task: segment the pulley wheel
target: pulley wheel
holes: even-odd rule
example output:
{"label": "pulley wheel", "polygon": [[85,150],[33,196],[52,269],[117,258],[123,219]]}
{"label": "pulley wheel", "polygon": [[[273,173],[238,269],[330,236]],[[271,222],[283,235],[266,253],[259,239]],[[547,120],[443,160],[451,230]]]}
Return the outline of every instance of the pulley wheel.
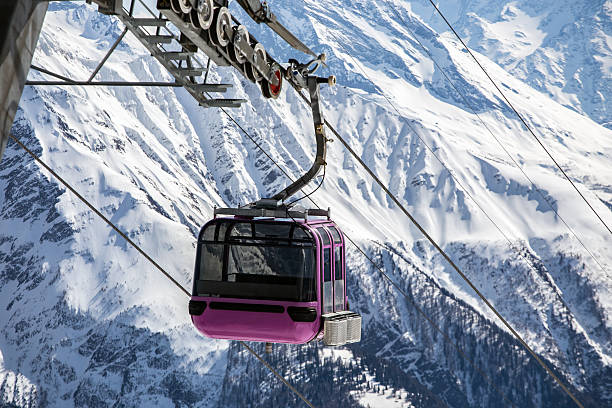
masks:
{"label": "pulley wheel", "polygon": [[247,61],[247,57],[241,53],[237,45],[238,41],[243,42],[249,43],[249,36],[247,28],[242,25],[240,25],[234,28],[233,45],[229,47],[228,53],[229,53],[232,60],[238,64],[243,64]]}
{"label": "pulley wheel", "polygon": [[180,9],[182,13],[187,14],[188,14],[191,12],[192,8],[191,1],[189,0],[178,0],[179,6]]}
{"label": "pulley wheel", "polygon": [[176,13],[178,14],[182,13],[180,2],[182,0],[171,0],[170,2],[172,10]]}
{"label": "pulley wheel", "polygon": [[197,0],[196,7],[197,16],[199,23],[199,27],[204,30],[208,29],[211,25],[213,20],[214,12],[213,4],[213,0]]}
{"label": "pulley wheel", "polygon": [[254,51],[254,59],[253,63],[249,62],[245,63],[245,72],[248,78],[253,81],[258,82],[262,80],[263,76],[257,69],[255,63],[259,62],[266,63],[267,59],[266,53],[264,47],[260,43],[256,43],[253,47]]}
{"label": "pulley wheel", "polygon": [[274,85],[264,78],[261,82],[261,86],[263,95],[268,98],[276,99],[280,95],[282,87],[282,74],[280,66],[276,63],[271,66],[273,74],[278,80],[278,84]]}
{"label": "pulley wheel", "polygon": [[189,14],[189,21],[191,24],[195,29],[199,29],[201,28],[196,9],[192,9],[190,13]]}
{"label": "pulley wheel", "polygon": [[229,28],[231,27],[231,15],[229,11],[226,7],[221,7],[214,10],[213,22],[212,27],[210,31],[211,38],[215,44],[221,47],[225,47],[230,43],[230,39],[227,35],[225,31],[226,27]]}

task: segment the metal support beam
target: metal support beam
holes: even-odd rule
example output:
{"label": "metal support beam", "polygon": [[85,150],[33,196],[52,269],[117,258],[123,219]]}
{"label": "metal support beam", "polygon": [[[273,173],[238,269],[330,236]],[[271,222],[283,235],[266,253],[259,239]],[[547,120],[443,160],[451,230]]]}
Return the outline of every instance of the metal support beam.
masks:
{"label": "metal support beam", "polygon": [[0,1],[0,160],[7,142],[21,96],[34,51],[36,46],[47,8],[47,3],[33,0]]}
{"label": "metal support beam", "polygon": [[92,73],[87,82],[91,82],[96,75],[113,52],[128,31],[128,30],[127,26],[111,47],[107,53]]}
{"label": "metal support beam", "polygon": [[221,215],[229,215],[245,217],[263,217],[286,218],[299,218],[306,219],[310,216],[326,217],[330,218],[330,210],[318,209],[305,209],[300,206],[289,208],[285,206],[265,208],[263,207],[252,206],[245,208],[214,208],[214,216]]}
{"label": "metal support beam", "polygon": [[310,95],[316,142],[316,156],[311,168],[306,173],[283,190],[272,197],[274,199],[280,201],[284,201],[307,185],[319,172],[322,166],[326,165],[326,145],[327,139],[325,135],[324,124],[324,118],[322,112],[319,93],[320,83],[328,82],[328,78],[322,78],[311,75],[306,79]]}
{"label": "metal support beam", "polygon": [[129,87],[133,86],[174,87],[183,87],[183,84],[175,82],[140,82],[118,81],[69,81],[71,82],[63,81],[26,81],[24,85],[39,86],[124,86]]}
{"label": "metal support beam", "polygon": [[69,81],[26,81],[24,85],[39,86],[92,86],[125,87],[174,87],[178,88],[183,87],[193,89],[194,91],[205,92],[224,92],[233,85],[229,84],[185,84],[177,82],[150,82],[142,81],[138,82],[122,81]]}

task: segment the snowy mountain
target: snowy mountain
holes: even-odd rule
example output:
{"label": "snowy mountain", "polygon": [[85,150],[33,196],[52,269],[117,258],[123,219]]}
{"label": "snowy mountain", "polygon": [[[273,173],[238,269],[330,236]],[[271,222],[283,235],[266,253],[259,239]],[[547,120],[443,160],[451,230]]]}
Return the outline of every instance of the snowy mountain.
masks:
{"label": "snowy mountain", "polygon": [[[468,46],[487,56],[516,77],[565,106],[582,113],[608,128],[612,127],[612,102],[609,97],[612,91],[612,5],[609,0],[563,1],[541,1],[535,2],[521,0],[517,1],[457,1],[439,6],[453,25],[468,41]],[[449,31],[439,14],[431,13],[432,8],[428,0],[417,0],[415,8],[421,11],[421,15],[429,25],[440,31]]]}
{"label": "snowy mountain", "polygon": [[[322,92],[327,118],[517,331],[587,406],[612,406],[612,237],[567,182],[425,2],[277,0],[270,3],[282,22],[315,51],[328,53],[329,71],[338,77],[339,86]],[[9,407],[188,406],[210,407],[301,406],[299,400],[239,344],[204,338],[193,329],[187,311],[187,297],[17,146],[10,142],[0,165],[0,401]],[[349,303],[364,316],[362,343],[343,348],[326,348],[319,344],[280,346],[264,357],[317,406],[476,407],[484,406],[557,407],[574,405],[337,141],[330,143],[325,183],[312,197],[320,207],[330,207],[337,223],[407,294],[400,293],[352,246],[349,255]],[[244,204],[276,192],[289,180],[219,109],[201,109],[186,91],[158,88],[26,87],[12,132],[135,241],[185,287],[191,287],[196,234],[215,206]],[[606,223],[612,226],[612,135],[606,89],[610,89],[610,4],[592,7],[545,2],[536,7],[522,1],[458,2],[446,11],[489,71]],[[229,68],[215,68],[210,80],[233,83],[232,96],[249,100],[230,113],[293,178],[309,167],[315,148],[309,110],[290,88],[276,101],[265,100],[256,87]],[[124,27],[87,4],[51,3],[32,64],[77,79],[86,79]],[[129,33],[96,78],[106,80],[171,81],[170,76]],[[279,61],[296,55],[268,30],[253,25],[234,3],[231,8]],[[30,79],[48,78],[32,70]]]}

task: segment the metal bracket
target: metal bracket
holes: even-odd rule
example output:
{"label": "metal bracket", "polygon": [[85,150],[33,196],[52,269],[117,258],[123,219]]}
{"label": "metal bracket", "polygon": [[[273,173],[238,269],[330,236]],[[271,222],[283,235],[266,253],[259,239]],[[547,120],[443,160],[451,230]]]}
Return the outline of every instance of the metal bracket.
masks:
{"label": "metal bracket", "polygon": [[325,217],[329,218],[330,210],[316,209],[305,209],[302,207],[297,205],[291,208],[284,205],[274,208],[257,207],[257,202],[247,207],[241,208],[214,208],[214,215],[215,219],[219,215],[227,215],[246,218],[276,218],[299,219],[308,219],[308,217]]}
{"label": "metal bracket", "polygon": [[267,25],[290,45],[294,48],[300,51],[313,56],[315,55],[312,51],[280,23],[276,17],[271,11],[266,1],[260,2],[260,0],[237,0],[238,4],[242,7],[253,20],[258,23],[264,23]]}
{"label": "metal bracket", "polygon": [[320,83],[330,83],[328,78],[318,77],[311,74],[319,67],[321,60],[320,58],[311,61],[305,64],[296,65],[290,62],[296,70],[290,74],[294,80],[298,76],[304,81],[310,93],[311,107],[313,118],[316,142],[316,155],[312,166],[306,173],[283,190],[272,197],[274,200],[283,201],[297,192],[307,185],[311,180],[317,176],[322,166],[326,165],[326,146],[327,140],[325,133],[324,125],[325,121],[322,112],[322,106],[320,100]]}
{"label": "metal bracket", "polygon": [[[322,65],[325,65],[326,58],[326,54],[322,53],[317,57],[305,63],[299,63],[296,59],[291,59],[288,61],[289,65],[284,73],[288,80],[292,80],[302,88],[308,88],[307,79],[314,74]],[[331,86],[335,85],[335,76],[329,76],[326,81]]]}

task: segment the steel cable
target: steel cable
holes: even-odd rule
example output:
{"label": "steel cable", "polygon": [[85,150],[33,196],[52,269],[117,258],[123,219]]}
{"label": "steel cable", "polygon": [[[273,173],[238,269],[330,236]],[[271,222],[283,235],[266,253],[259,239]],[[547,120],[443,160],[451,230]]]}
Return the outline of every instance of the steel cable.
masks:
{"label": "steel cable", "polygon": [[[449,264],[474,291],[485,304],[500,320],[510,331],[513,335],[532,356],[563,390],[579,407],[583,408],[583,406],[577,398],[531,348],[488,300],[475,286],[463,272],[458,267],[445,252],[404,207],[399,201],[363,161],[350,146],[340,135],[326,119],[325,124],[342,143],[345,147],[367,172],[372,178],[385,192],[400,209],[429,241],[434,247],[445,259]],[[420,137],[414,128],[413,131],[435,156],[437,157],[433,151]],[[381,94],[399,114],[397,109],[384,93]],[[308,99],[300,92],[298,92],[305,102],[309,103]],[[338,41],[337,42],[344,48],[342,42]],[[367,76],[364,71],[364,75],[376,86]],[[486,216],[497,226],[488,215]],[[452,172],[447,169],[452,177]],[[505,234],[498,228],[505,237]],[[350,54],[346,53],[352,58]]]}
{"label": "steel cable", "polygon": [[[531,350],[529,347],[503,318],[484,297],[471,283],[446,254],[409,213],[389,191],[369,168],[356,154],[346,142],[329,123],[325,121],[326,126],[339,138],[343,144],[369,174],[383,189],[386,193],[434,246],[452,266],[476,292],[482,299],[493,311],[527,349],[544,367],[548,369]],[[157,264],[132,241],[124,234],[119,231],[114,225],[62,179],[31,152],[12,135],[11,136],[14,140],[38,161],[42,165],[55,176],[71,191],[75,194],[92,210],[103,219],[124,238],[152,263],[177,286],[189,296],[189,292],[184,288]],[[266,365],[269,369],[287,385],[311,407],[313,406],[306,400],[283,378],[267,364]],[[265,363],[252,349],[245,344],[241,342],[245,347],[261,361]],[[248,135],[229,114],[223,110],[232,120],[238,126]],[[264,151],[267,157],[275,163],[280,168],[276,162]],[[302,98],[308,102],[302,93],[298,92]],[[406,296],[407,296],[398,286],[394,285]],[[375,263],[367,255],[370,262]],[[548,372],[555,378],[554,373]],[[257,145],[253,138],[250,139]],[[383,273],[386,278],[391,279]],[[559,384],[565,389],[562,383]],[[286,175],[288,174],[281,169]],[[348,239],[355,244],[350,238]],[[366,254],[360,250],[364,255]]]}
{"label": "steel cable", "polygon": [[[496,89],[529,132],[551,159],[555,165],[561,172],[595,215],[601,222],[612,236],[612,231],[599,214],[593,207],[552,155],[550,152],[531,128],[521,114],[517,110],[502,91],[470,49],[456,31],[444,15],[432,0],[428,0],[430,4],[434,7],[436,12],[440,15],[446,24],[470,55]],[[580,405],[577,400],[574,401]]]}
{"label": "steel cable", "polygon": [[[159,271],[165,276],[186,295],[190,298],[191,296],[190,292],[175,279],[162,267],[156,262],[152,258],[105,216],[86,199],[80,194],[67,182],[53,170],[32,151],[26,146],[16,137],[11,133],[9,133],[10,138],[12,139],[36,161],[40,165],[50,173],[93,212],[98,216],[142,255]],[[244,348],[261,362],[280,380],[308,406],[314,408],[313,404],[307,399],[268,363],[254,350],[242,341],[238,341]]]}
{"label": "steel cable", "polygon": [[[399,201],[395,196],[388,188],[359,156],[348,143],[325,118],[324,123],[341,142],[353,157],[370,176],[413,224],[442,256],[448,263],[472,289],[485,304],[498,318],[519,342],[523,347],[568,395],[582,408],[584,407],[575,396],[537,354],[531,348],[522,338],[518,332],[509,324],[497,310],[463,272],[459,268],[443,249],[437,243]],[[308,99],[292,82],[292,85],[304,102],[308,105],[311,105]]]}
{"label": "steel cable", "polygon": [[[419,39],[403,18],[396,8],[391,5],[388,0],[384,0],[387,5],[396,15],[402,22],[404,26],[423,50],[425,51],[436,67],[442,74],[447,81],[462,99],[472,112],[476,116],[483,126],[494,139],[517,168],[529,182],[537,192],[542,200],[546,202],[551,210],[562,222],[568,230],[597,264],[604,273],[607,272],[604,267],[570,226],[549,201],[542,191],[526,173],[526,172],[519,164],[489,127],[481,116],[477,113],[472,104],[467,98],[464,93],[459,90],[455,84],[450,78],[444,69],[440,66],[435,58]],[[361,71],[376,88],[377,86],[367,76],[363,70]],[[386,98],[389,103],[393,106],[397,113],[401,115],[397,109],[395,108],[390,100]],[[479,207],[480,207],[466,189],[466,192]],[[516,252],[521,256],[527,261],[520,252]],[[496,226],[505,237],[505,234]],[[509,242],[510,240],[506,237]]]}
{"label": "steel cable", "polygon": [[[457,344],[453,343],[448,334],[444,333],[440,327],[436,325],[434,321],[424,312],[394,280],[376,264],[374,260],[367,255],[356,243],[352,238],[345,233],[346,238],[351,242],[360,253],[364,255],[369,262],[412,304],[413,304],[418,312],[433,326],[435,330],[442,334],[445,340],[450,343],[471,366],[482,375],[486,382],[496,390],[505,401],[512,406],[515,406],[495,384],[491,380],[482,370],[479,366],[477,366]],[[263,148],[228,112],[223,109],[222,110],[238,128],[255,144],[258,149],[262,151],[291,182],[295,181]],[[303,198],[307,198],[316,208],[321,208],[310,196],[316,189]],[[310,103],[304,95],[291,83],[298,94],[308,103]],[[331,128],[329,123],[325,121],[326,126],[336,134],[335,130]]]}
{"label": "steel cable", "polygon": [[[516,249],[508,237],[492,218],[488,214],[473,197],[469,192],[441,160],[437,155],[432,148],[428,146],[408,121],[406,122],[415,134],[428,149],[432,154],[447,170],[451,176],[485,215],[489,220],[509,243],[511,249],[521,257],[526,263],[528,267],[535,271],[535,268],[523,254]],[[575,396],[543,361],[529,348],[527,350],[571,399],[579,406],[584,407]],[[574,232],[574,235],[580,243],[602,270],[605,274],[606,271],[597,259],[578,237]],[[348,53],[346,54],[350,57],[360,69],[366,78],[372,83],[374,87],[379,88],[368,76],[353,57]],[[403,117],[390,99],[381,90],[381,94],[401,117]],[[553,287],[561,303],[566,307],[568,307],[561,295],[555,287]],[[508,328],[507,323],[496,310],[493,311]],[[525,341],[521,338],[517,337],[524,347],[529,347]],[[330,128],[335,135],[339,137],[338,133]],[[465,280],[465,276],[459,271],[460,276]],[[490,308],[491,304],[487,301],[484,302]],[[346,142],[341,139],[342,143],[347,147]],[[480,293],[476,291],[479,297],[483,298]],[[513,335],[518,334],[511,329]],[[339,41],[338,43],[344,48],[343,44]],[[562,220],[569,229],[569,227],[562,218]],[[327,121],[326,126],[331,127]],[[355,157],[355,152],[350,153]],[[308,103],[303,94],[302,97]],[[473,289],[475,287],[468,282]],[[362,162],[362,166],[366,165]]]}
{"label": "steel cable", "polygon": [[424,229],[420,224],[406,209],[399,201],[362,160],[345,140],[328,121],[324,121],[326,125],[351,154],[360,164],[372,178],[385,192],[398,207],[411,221],[450,265],[472,289],[485,304],[500,320],[503,324],[532,356],[570,397],[582,408],[583,406],[574,395],[522,338],[519,334],[503,317],[497,310],[463,272],[459,268],[446,253],[428,233]]}
{"label": "steel cable", "polygon": [[[185,294],[190,297],[189,292],[134,242],[86,199],[80,194],[68,183],[14,136],[10,133],[10,137],[38,163],[49,172],[81,201],[150,262]],[[400,286],[393,281],[355,242],[351,237],[345,234],[347,238],[357,249],[361,253],[372,263],[393,286],[397,288],[408,301],[414,305],[417,310],[438,332],[442,334],[445,340],[451,344],[469,364],[477,370],[483,377],[502,397],[506,401],[512,406],[515,406],[507,398],[482,370],[471,360],[467,356],[463,350],[451,340],[449,336],[443,332],[423,310],[402,290]],[[265,150],[225,109],[220,108],[236,126],[254,143],[256,147],[266,155],[285,176],[291,180],[293,179]],[[294,388],[290,383],[268,364],[266,365],[276,377],[285,384],[309,406],[313,407],[312,403]],[[245,348],[259,360],[263,362],[266,361],[243,342],[240,342]],[[305,197],[316,206],[319,206],[309,197]],[[326,124],[329,128],[329,124],[326,120]],[[305,98],[302,94],[298,92],[303,98]]]}

